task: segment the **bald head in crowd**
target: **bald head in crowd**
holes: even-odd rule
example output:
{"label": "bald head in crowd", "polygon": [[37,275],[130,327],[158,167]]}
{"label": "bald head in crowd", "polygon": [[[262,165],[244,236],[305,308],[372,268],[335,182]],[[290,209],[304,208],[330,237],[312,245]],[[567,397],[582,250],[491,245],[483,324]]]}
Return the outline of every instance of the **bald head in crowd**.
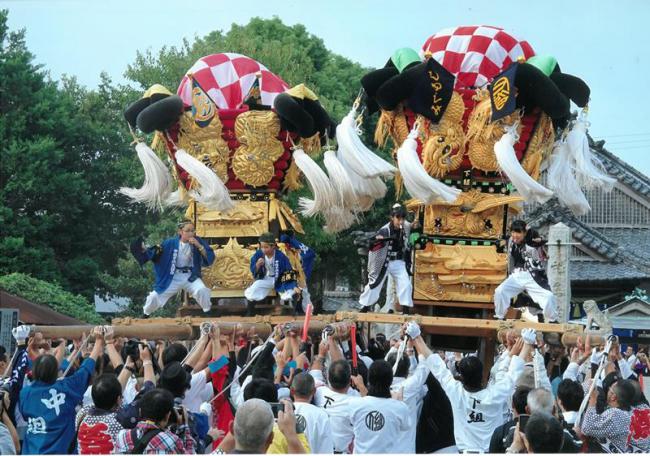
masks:
{"label": "bald head in crowd", "polygon": [[237,409],[233,426],[233,432],[235,439],[235,446],[238,451],[251,454],[265,454],[273,439],[273,434],[274,416],[270,405],[266,402],[260,399],[253,398],[246,401]]}

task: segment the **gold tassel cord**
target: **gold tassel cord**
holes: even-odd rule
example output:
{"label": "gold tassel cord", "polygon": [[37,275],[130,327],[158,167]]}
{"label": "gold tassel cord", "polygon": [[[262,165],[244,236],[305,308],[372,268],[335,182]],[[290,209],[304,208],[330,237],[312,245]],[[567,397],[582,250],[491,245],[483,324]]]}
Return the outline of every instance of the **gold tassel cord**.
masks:
{"label": "gold tassel cord", "polygon": [[[511,126],[520,121],[521,113],[517,111],[495,122],[491,122],[492,112],[492,106],[488,91],[484,89],[477,91],[473,98],[477,102],[468,119],[467,136],[467,142],[468,156],[473,167],[485,171],[496,171],[499,169],[494,150],[494,144],[504,135],[504,127]],[[522,128],[519,122],[518,134]]]}
{"label": "gold tassel cord", "polygon": [[538,180],[541,172],[541,164],[544,160],[548,159],[553,148],[555,137],[552,122],[549,116],[544,113],[542,113],[529,142],[522,162],[522,166],[533,179]]}

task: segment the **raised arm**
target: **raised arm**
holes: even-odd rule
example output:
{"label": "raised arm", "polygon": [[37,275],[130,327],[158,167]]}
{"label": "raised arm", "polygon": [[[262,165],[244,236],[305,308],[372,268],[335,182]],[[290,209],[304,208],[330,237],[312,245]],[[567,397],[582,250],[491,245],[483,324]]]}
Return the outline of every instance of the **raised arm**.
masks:
{"label": "raised arm", "polygon": [[144,370],[144,382],[150,381],[155,385],[156,383],[154,369],[153,370],[152,354],[148,347],[140,345],[139,350],[139,356],[142,361],[142,365]]}
{"label": "raised arm", "polygon": [[193,370],[202,356],[207,345],[209,341],[209,337],[208,334],[203,334],[198,340],[194,349],[184,362],[184,365],[191,367]]}

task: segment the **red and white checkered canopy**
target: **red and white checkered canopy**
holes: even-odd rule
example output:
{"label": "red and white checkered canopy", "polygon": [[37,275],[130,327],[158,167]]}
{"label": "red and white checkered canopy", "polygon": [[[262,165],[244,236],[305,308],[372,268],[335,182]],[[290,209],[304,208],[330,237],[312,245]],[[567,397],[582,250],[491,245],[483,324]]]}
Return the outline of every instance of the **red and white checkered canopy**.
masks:
{"label": "red and white checkered canopy", "polygon": [[528,42],[514,37],[499,27],[484,26],[463,26],[441,30],[427,39],[422,48],[424,54],[428,53],[449,71],[456,76],[455,88],[483,87],[497,75],[520,57],[527,59],[535,55],[534,51]]}
{"label": "red and white checkered canopy", "polygon": [[278,94],[286,91],[289,87],[280,77],[271,72],[262,64],[244,55],[233,53],[221,53],[202,57],[187,71],[180,84],[177,93],[181,98],[186,106],[190,106],[192,102],[192,82],[189,76],[194,79],[203,90],[220,109],[231,109],[240,108],[255,83],[257,72],[261,73],[260,83],[261,105],[273,106],[273,101]]}

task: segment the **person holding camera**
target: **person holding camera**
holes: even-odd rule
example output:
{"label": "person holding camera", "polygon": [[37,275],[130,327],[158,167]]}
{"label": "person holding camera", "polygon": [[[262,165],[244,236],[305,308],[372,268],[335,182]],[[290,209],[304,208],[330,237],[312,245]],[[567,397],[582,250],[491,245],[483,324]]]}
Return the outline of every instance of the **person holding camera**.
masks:
{"label": "person holding camera", "polygon": [[[134,429],[127,429],[120,432],[117,437],[115,444],[115,453],[120,454],[194,454],[196,449],[187,423],[187,417],[184,412],[179,415],[174,408],[174,397],[170,392],[160,388],[156,388],[147,392],[139,403],[140,415],[140,420]],[[169,427],[172,422],[176,422],[176,432],[172,432]]]}

